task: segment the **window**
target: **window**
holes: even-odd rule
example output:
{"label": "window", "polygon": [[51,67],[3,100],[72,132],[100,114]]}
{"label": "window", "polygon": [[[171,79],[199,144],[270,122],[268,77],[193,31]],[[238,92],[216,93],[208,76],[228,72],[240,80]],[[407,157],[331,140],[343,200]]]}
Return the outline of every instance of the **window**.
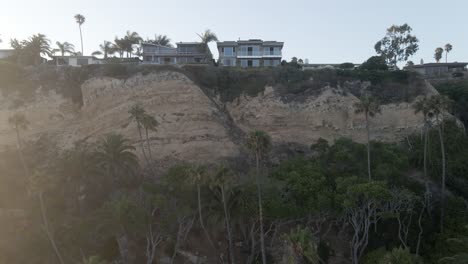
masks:
{"label": "window", "polygon": [[231,61],[230,59],[224,59],[223,65],[228,66],[232,66]]}
{"label": "window", "polygon": [[247,63],[247,67],[252,67],[253,63],[253,61],[252,60],[248,60]]}
{"label": "window", "polygon": [[252,62],[252,66],[255,67],[259,67],[260,65],[260,61],[258,60],[253,60]]}
{"label": "window", "polygon": [[224,57],[225,56],[233,56],[234,54],[233,47],[225,47],[223,50]]}
{"label": "window", "polygon": [[241,60],[241,67],[247,67],[248,65],[248,64],[247,60]]}

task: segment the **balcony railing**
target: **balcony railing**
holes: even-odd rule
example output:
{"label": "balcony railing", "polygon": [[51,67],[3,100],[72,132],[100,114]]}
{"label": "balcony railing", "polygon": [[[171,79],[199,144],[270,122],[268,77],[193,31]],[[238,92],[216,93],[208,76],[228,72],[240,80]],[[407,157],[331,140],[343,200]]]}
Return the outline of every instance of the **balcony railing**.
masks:
{"label": "balcony railing", "polygon": [[258,51],[240,51],[236,54],[239,56],[261,56],[263,55],[262,52]]}

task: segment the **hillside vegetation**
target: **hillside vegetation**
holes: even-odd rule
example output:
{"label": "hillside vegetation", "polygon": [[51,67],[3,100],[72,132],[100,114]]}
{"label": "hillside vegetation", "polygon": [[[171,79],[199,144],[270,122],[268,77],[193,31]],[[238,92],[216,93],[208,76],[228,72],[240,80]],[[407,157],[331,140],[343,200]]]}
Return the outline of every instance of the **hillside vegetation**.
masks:
{"label": "hillside vegetation", "polygon": [[[182,68],[126,65],[101,65],[78,68],[20,68],[3,62],[0,66],[0,89],[3,95],[19,93],[23,101],[16,104],[15,109],[27,110],[36,93],[52,90],[81,105],[81,111],[70,119],[55,123],[59,132],[26,137],[33,121],[19,111],[7,117],[17,143],[0,150],[0,263],[38,264],[47,263],[126,263],[265,263],[354,263],[463,263],[467,246],[456,242],[467,237],[468,139],[464,131],[448,112],[450,103],[443,97],[429,92],[425,82],[414,74],[401,71],[345,70],[303,71],[290,65],[271,69],[246,69],[188,66]],[[424,120],[419,130],[390,129],[388,123],[400,121],[403,110],[412,115],[410,120]],[[450,91],[459,89],[437,85],[439,91],[455,98],[459,110],[463,106],[461,96]],[[333,134],[333,140],[308,136],[321,129]],[[70,135],[77,139],[69,148],[60,147],[59,140]],[[335,117],[336,127],[322,120],[310,120],[320,114]],[[183,160],[187,152],[197,157],[209,150],[211,154],[196,160]],[[375,139],[382,133],[399,135],[386,142]],[[360,132],[360,144],[344,136]],[[80,129],[92,131],[78,137]],[[305,113],[317,108],[323,113]],[[342,120],[350,121],[350,125],[343,126]]]}

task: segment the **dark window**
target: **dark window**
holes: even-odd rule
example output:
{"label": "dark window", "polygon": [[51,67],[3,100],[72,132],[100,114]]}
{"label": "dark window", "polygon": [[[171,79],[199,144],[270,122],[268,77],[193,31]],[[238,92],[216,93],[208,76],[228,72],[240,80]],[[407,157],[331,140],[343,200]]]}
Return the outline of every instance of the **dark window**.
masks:
{"label": "dark window", "polygon": [[88,59],[77,59],[77,65],[88,65]]}
{"label": "dark window", "polygon": [[252,60],[248,60],[247,65],[248,67],[252,67],[253,65],[253,64]]}

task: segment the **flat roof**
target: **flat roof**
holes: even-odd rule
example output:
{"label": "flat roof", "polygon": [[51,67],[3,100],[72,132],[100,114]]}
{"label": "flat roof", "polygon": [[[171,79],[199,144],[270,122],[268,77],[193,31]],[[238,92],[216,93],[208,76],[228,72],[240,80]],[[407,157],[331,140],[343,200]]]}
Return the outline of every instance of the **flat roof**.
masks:
{"label": "flat roof", "polygon": [[452,66],[453,67],[464,67],[468,65],[468,63],[460,62],[453,62],[451,63],[430,63],[415,65],[411,66],[411,68],[418,68],[435,67],[446,66],[448,67]]}
{"label": "flat roof", "polygon": [[52,58],[91,58],[98,59],[97,57],[93,56],[87,56],[75,55],[71,55],[69,56],[52,56]]}
{"label": "flat roof", "polygon": [[178,42],[175,44],[180,45],[200,45],[204,43],[200,42]]}
{"label": "flat roof", "polygon": [[284,44],[284,42],[272,41],[265,41],[258,39],[251,39],[249,40],[245,40],[231,41],[227,41],[217,42],[217,45],[220,46],[235,46],[245,44],[261,44],[267,46],[283,46]]}

